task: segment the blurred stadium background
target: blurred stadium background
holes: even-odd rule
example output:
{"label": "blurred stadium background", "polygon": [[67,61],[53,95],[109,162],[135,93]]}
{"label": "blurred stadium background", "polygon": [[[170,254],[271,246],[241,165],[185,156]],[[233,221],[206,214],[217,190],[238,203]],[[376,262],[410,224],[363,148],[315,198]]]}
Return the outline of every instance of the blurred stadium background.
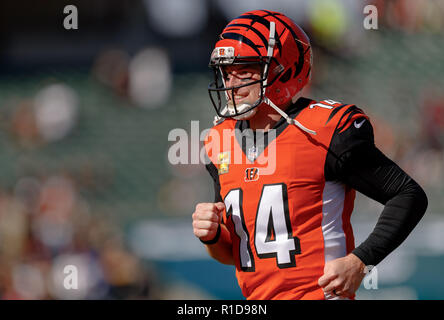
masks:
{"label": "blurred stadium background", "polygon": [[[0,299],[242,299],[232,268],[212,261],[192,233],[191,218],[195,203],[213,199],[211,180],[202,165],[171,165],[168,161],[168,132],[177,127],[190,132],[190,120],[200,120],[200,130],[211,127],[213,112],[206,89],[211,75],[206,63],[218,35],[228,21],[246,10],[269,9],[284,12],[304,28],[312,40],[314,57],[312,84],[306,95],[318,99],[326,98],[359,105],[370,115],[374,125],[377,145],[425,188],[429,198],[429,207],[425,217],[406,242],[378,266],[378,290],[367,290],[361,286],[357,297],[363,299],[443,299],[444,279],[441,274],[444,258],[444,152],[444,1],[394,0],[381,1],[327,0],[247,0],[110,0],[32,1],[0,1]],[[375,224],[382,206],[358,194],[353,220],[357,244],[364,240]],[[65,290],[62,285],[63,265],[79,266],[79,290]],[[69,3],[79,8],[78,30],[65,30],[63,8]],[[378,9],[378,30],[366,30],[363,26],[365,4],[375,4]]]}

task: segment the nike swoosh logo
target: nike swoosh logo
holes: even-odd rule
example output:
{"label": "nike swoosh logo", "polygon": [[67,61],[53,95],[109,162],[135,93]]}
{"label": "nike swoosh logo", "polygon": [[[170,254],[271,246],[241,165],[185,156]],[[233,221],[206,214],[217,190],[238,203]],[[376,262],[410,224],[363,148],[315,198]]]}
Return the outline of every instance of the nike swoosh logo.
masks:
{"label": "nike swoosh logo", "polygon": [[354,126],[358,129],[361,127],[366,120],[367,119],[363,119],[360,123],[357,123],[357,121],[354,122]]}

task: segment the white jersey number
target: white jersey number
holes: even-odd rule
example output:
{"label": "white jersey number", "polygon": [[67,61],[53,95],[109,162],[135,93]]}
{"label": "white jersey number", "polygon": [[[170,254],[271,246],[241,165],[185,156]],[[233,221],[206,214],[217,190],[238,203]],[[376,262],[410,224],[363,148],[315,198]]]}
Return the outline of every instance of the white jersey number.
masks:
{"label": "white jersey number", "polygon": [[332,100],[327,99],[320,102],[314,104],[310,104],[309,107],[311,109],[313,109],[315,107],[319,107],[329,109],[331,109],[337,106],[342,104],[343,103]]}
{"label": "white jersey number", "polygon": [[[288,202],[287,189],[285,184],[272,184],[268,185],[264,185],[258,207],[256,216],[254,234],[254,245],[258,258],[276,258],[276,263],[279,268],[287,268],[296,266],[295,254],[300,254],[300,245],[298,237],[293,237],[288,206]],[[239,251],[241,267],[243,271],[254,271],[254,260],[250,245],[249,236],[245,223],[242,207],[242,189],[232,189],[228,193],[224,200],[226,205],[227,219],[231,216],[234,224],[236,233],[240,240]]]}

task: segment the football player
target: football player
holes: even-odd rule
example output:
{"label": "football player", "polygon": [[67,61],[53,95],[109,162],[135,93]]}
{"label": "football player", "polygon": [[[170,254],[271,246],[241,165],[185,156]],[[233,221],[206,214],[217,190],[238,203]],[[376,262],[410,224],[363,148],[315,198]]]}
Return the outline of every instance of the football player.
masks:
{"label": "football player", "polygon": [[[215,78],[209,87],[210,97],[216,111],[215,125],[210,131],[204,143],[209,162],[206,167],[214,181],[215,199],[213,203],[198,203],[193,214],[193,232],[205,245],[210,256],[222,263],[235,265],[239,286],[247,299],[353,299],[364,276],[364,266],[375,266],[404,241],[423,216],[427,207],[427,197],[419,185],[375,146],[372,127],[369,117],[355,105],[329,100],[315,101],[301,96],[301,91],[310,80],[312,55],[310,42],[303,30],[290,19],[281,13],[264,10],[258,10],[245,13],[236,18],[225,27],[211,55],[210,66],[214,71]],[[384,208],[374,229],[365,241],[356,248],[350,219],[356,190],[383,204]],[[272,172],[266,170],[267,161],[274,161]],[[227,144],[227,135],[234,138]],[[270,156],[272,146],[276,157]]]}

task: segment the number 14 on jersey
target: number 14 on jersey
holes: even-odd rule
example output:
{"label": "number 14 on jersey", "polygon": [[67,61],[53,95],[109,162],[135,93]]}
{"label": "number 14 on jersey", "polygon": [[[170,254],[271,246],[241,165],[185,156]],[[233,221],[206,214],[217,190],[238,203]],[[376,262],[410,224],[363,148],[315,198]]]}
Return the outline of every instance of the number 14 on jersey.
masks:
{"label": "number 14 on jersey", "polygon": [[[278,267],[283,268],[296,267],[296,262],[295,255],[300,254],[300,243],[298,238],[293,235],[288,205],[287,189],[285,184],[280,183],[278,184],[267,184],[263,186],[255,219],[254,238],[254,249],[258,257],[262,259],[275,258]],[[231,217],[234,224],[236,234],[239,238],[239,258],[242,271],[255,271],[254,257],[250,243],[250,235],[246,227],[242,205],[243,197],[242,189],[231,189],[227,194],[224,200],[226,208],[227,220]]]}

